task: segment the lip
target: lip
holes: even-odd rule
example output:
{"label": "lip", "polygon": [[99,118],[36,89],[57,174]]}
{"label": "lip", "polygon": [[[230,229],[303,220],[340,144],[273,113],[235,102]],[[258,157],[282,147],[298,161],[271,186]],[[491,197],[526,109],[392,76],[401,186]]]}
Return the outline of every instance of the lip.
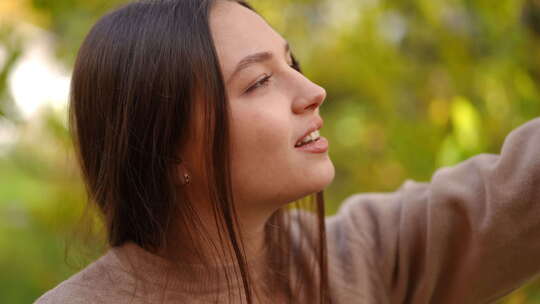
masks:
{"label": "lip", "polygon": [[300,151],[317,154],[324,153],[328,151],[328,140],[324,137],[321,136],[318,140],[314,141],[311,142],[303,146],[296,148]]}
{"label": "lip", "polygon": [[295,146],[297,142],[312,132],[320,129],[321,128],[322,128],[324,122],[322,118],[320,117],[316,117],[315,119],[311,121],[310,126],[304,134],[296,139],[293,144],[293,146]]}

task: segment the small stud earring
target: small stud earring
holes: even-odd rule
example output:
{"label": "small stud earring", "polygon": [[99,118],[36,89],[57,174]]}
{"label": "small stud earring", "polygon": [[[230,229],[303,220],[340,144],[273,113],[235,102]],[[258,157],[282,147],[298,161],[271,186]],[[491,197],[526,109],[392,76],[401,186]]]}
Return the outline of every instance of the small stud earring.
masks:
{"label": "small stud earring", "polygon": [[[183,180],[181,184],[183,185],[187,185],[190,184],[190,176],[188,172],[184,172],[183,175]],[[181,158],[176,158],[175,161],[176,164],[181,164],[183,163],[183,159]],[[187,171],[187,168],[184,167],[183,169],[186,171]]]}

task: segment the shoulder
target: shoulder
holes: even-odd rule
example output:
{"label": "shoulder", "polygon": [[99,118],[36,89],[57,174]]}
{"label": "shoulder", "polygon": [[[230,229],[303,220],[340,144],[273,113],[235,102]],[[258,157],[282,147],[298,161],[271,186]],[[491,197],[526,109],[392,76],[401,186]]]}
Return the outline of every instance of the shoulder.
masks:
{"label": "shoulder", "polygon": [[70,278],[44,294],[35,301],[34,304],[56,304],[71,303],[76,304],[101,303],[94,300],[92,292],[88,286],[80,285],[76,283]]}
{"label": "shoulder", "polygon": [[61,304],[65,303],[76,304],[91,304],[118,302],[113,299],[120,293],[118,293],[119,288],[118,283],[126,281],[120,277],[123,273],[116,264],[115,257],[109,252],[83,269],[44,294],[35,301],[34,304]]}

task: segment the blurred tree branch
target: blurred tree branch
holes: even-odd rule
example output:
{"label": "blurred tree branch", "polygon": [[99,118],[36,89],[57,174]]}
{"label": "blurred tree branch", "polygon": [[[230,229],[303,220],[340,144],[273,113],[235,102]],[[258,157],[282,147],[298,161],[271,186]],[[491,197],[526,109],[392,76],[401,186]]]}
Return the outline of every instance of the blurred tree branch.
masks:
{"label": "blurred tree branch", "polygon": [[0,26],[0,45],[1,51],[3,51],[5,55],[5,59],[0,66],[0,116],[14,121],[18,120],[18,115],[13,98],[9,90],[8,84],[9,76],[18,60],[21,57],[23,48],[21,39],[15,33],[14,28],[10,25]]}

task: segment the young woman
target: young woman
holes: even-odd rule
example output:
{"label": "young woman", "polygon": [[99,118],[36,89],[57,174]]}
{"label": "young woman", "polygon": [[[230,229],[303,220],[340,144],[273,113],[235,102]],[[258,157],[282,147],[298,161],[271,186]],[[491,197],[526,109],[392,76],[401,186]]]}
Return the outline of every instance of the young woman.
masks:
{"label": "young woman", "polygon": [[[328,141],[317,133],[324,123],[318,112],[326,91],[303,76],[287,42],[245,3],[228,0],[158,0],[131,3],[103,17],[91,30],[80,50],[73,74],[70,110],[71,126],[90,201],[98,206],[106,225],[109,249],[101,258],[38,299],[37,303],[441,303],[488,303],[510,292],[540,271],[540,119],[535,119],[510,134],[500,155],[479,155],[455,167],[438,170],[430,183],[406,182],[397,192],[384,194],[361,194],[350,197],[335,216],[324,220],[322,190],[332,181],[335,171],[327,153]],[[289,208],[289,203],[311,196],[314,211]]]}

